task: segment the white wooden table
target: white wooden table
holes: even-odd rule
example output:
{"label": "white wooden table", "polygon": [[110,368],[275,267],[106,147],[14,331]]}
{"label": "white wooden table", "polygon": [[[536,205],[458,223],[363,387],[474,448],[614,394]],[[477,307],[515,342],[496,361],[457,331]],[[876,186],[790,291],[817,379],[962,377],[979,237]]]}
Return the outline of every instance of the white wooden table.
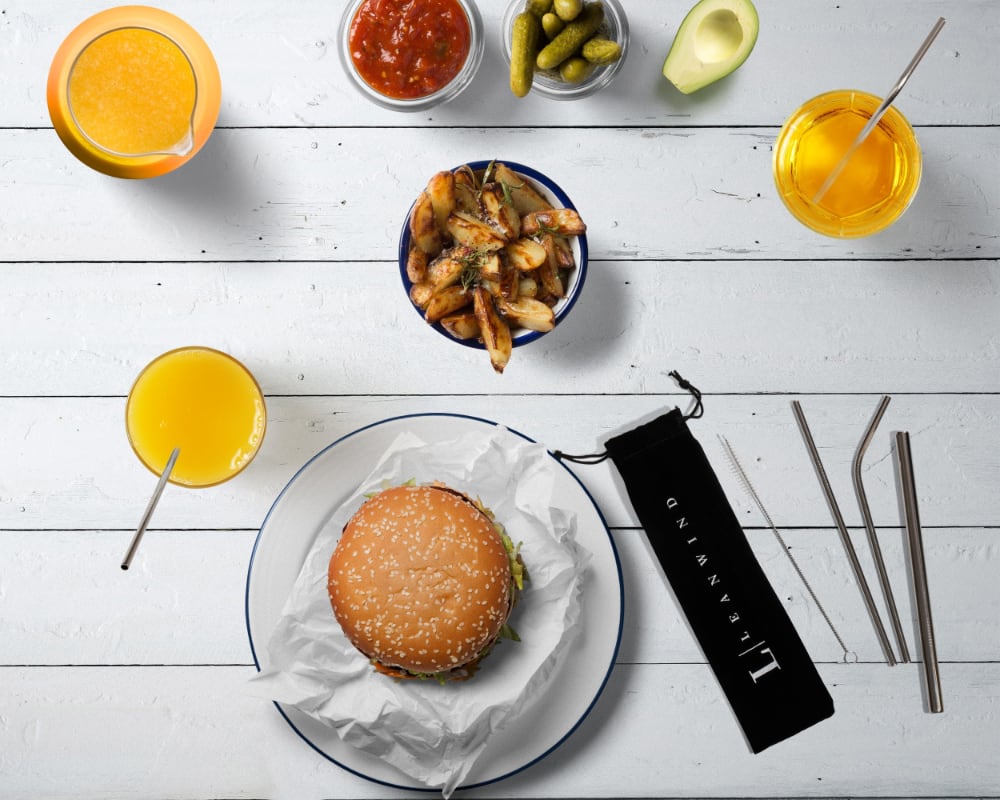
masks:
{"label": "white wooden table", "polygon": [[[487,46],[480,75],[459,100],[426,114],[397,115],[369,104],[347,84],[334,44],[342,2],[171,2],[166,6],[200,30],[217,55],[225,90],[219,126],[202,154],[176,174],[144,183],[107,179],[74,161],[51,130],[43,95],[49,60],[70,27],[105,4],[87,0],[12,0],[0,14],[0,798],[398,797],[406,794],[345,773],[304,744],[269,705],[245,691],[254,669],[243,619],[244,585],[256,532],[279,490],[312,454],[362,425],[401,414],[447,410],[492,418],[567,452],[590,452],[612,432],[686,400],[666,373],[675,368],[705,391],[706,416],[694,428],[717,469],[753,546],[835,699],[835,717],[757,756],[751,754],[645,543],[610,465],[576,469],[607,517],[623,564],[626,610],[621,651],[605,692],[577,732],[550,757],[516,776],[463,796],[520,797],[1000,796],[1000,580],[1000,56],[1000,8],[994,0],[761,0],[757,50],[734,76],[689,98],[676,93],[659,70],[688,2],[626,1],[633,39],[628,61],[613,87],[576,104],[510,96],[497,31],[504,0],[482,0]],[[575,312],[553,334],[516,352],[506,375],[493,375],[482,353],[457,347],[422,327],[400,288],[394,249],[406,208],[433,170],[491,156],[534,165],[561,183],[589,222],[590,274]],[[771,146],[781,122],[801,101],[833,87],[885,91],[939,14],[949,23],[897,103],[916,128],[925,158],[922,188],[908,213],[891,230],[866,240],[836,241],[811,234],[785,213],[771,180]],[[169,488],[130,573],[117,567],[154,482],[129,449],[123,429],[124,396],[139,369],[161,351],[192,342],[222,348],[247,362],[268,394],[269,430],[258,459],[236,481],[200,492]],[[865,481],[913,651],[918,653],[888,431],[911,430],[945,703],[943,715],[925,713],[919,664],[886,667],[793,420],[789,400],[801,398],[865,565],[871,566],[848,471],[856,443],[883,392],[894,398],[868,458]],[[848,664],[773,536],[727,469],[715,434],[730,439],[831,618],[860,661]]]}

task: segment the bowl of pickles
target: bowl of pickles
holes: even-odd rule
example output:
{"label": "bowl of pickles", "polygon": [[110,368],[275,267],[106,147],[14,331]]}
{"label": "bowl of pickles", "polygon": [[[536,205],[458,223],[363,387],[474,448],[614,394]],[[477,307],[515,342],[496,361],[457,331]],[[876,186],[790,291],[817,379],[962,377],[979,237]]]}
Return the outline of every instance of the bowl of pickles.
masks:
{"label": "bowl of pickles", "polygon": [[501,47],[510,69],[510,89],[515,96],[522,97],[532,92],[552,99],[569,100],[584,98],[607,86],[618,73],[625,60],[629,40],[627,16],[617,0],[511,0],[501,22]]}

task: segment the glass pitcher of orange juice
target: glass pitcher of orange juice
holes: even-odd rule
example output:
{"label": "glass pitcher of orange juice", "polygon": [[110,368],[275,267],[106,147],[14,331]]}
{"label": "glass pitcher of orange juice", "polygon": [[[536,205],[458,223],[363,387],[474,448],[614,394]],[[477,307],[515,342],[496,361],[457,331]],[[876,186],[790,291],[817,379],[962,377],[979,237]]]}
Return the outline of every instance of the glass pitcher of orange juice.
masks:
{"label": "glass pitcher of orange juice", "polygon": [[206,43],[186,22],[160,9],[143,6],[124,6],[106,10],[87,19],[71,32],[56,53],[48,76],[47,101],[54,128],[67,148],[85,164],[108,175],[125,178],[149,178],[168,173],[190,160],[203,146],[214,128],[221,102],[221,82],[216,62]]}
{"label": "glass pitcher of orange juice", "polygon": [[193,346],[175,349],[159,356],[144,368],[131,388],[126,405],[126,429],[129,441],[140,461],[155,474],[160,475],[175,447],[181,451],[169,476],[170,483],[190,487],[206,487],[221,483],[240,473],[253,459],[260,447],[266,428],[266,412],[263,394],[254,377],[244,365],[230,355],[211,348]]}

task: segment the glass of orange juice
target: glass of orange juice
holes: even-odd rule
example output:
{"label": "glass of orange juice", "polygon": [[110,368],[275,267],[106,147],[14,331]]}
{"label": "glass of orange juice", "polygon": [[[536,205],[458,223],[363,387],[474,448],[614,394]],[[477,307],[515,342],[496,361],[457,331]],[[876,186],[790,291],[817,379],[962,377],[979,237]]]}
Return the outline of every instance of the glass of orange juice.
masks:
{"label": "glass of orange juice", "polygon": [[64,41],[54,57],[48,77],[47,102],[54,128],[67,148],[85,164],[108,175],[125,178],[148,178],[168,173],[190,160],[208,140],[218,116],[221,100],[221,82],[216,62],[206,43],[191,26],[168,12],[145,6],[122,6],[98,13],[77,26]]}
{"label": "glass of orange juice", "polygon": [[840,175],[818,202],[812,200],[882,101],[877,96],[854,90],[839,90],[823,94],[810,100],[792,114],[781,129],[774,148],[773,162],[774,178],[780,196],[793,216],[812,230],[832,237],[851,238],[871,235],[888,227],[902,215],[916,194],[921,174],[921,153],[912,127],[895,107],[891,106],[848,162]]}
{"label": "glass of orange juice", "polygon": [[230,355],[208,347],[191,346],[172,350],[159,356],[144,368],[131,388],[126,405],[126,428],[129,441],[138,458],[155,474],[160,475],[175,447],[181,451],[169,477],[170,483],[190,487],[207,487],[226,481],[241,472],[256,455],[264,436],[266,425],[266,412],[263,394],[258,384],[246,367]]}

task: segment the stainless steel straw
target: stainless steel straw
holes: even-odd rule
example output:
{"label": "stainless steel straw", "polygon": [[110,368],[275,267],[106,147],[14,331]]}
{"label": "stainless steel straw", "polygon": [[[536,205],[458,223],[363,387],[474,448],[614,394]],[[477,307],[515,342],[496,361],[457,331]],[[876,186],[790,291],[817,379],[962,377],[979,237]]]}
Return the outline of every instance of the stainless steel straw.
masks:
{"label": "stainless steel straw", "polygon": [[734,471],[747,493],[751,498],[784,551],[797,575],[803,584],[843,652],[843,663],[849,663],[853,655],[853,661],[857,662],[857,654],[849,650],[843,640],[798,564],[789,547],[764,506],[747,473],[728,440],[723,436],[719,435],[720,441]]}
{"label": "stainless steel straw", "polygon": [[179,448],[174,448],[161,474],[160,478],[134,535],[128,550],[121,564],[122,571],[128,569],[165,487],[179,455]]}
{"label": "stainless steel straw", "polygon": [[862,479],[862,460],[891,399],[889,396],[883,396],[867,429],[858,447],[852,466],[852,476],[856,496],[868,537],[869,543],[883,595],[895,636],[901,662],[910,663],[910,656],[891,587],[864,487]]}
{"label": "stainless steel straw", "polygon": [[792,406],[802,435],[843,544],[873,625],[889,666],[895,665],[896,661],[878,611],[870,591],[857,555],[825,471],[799,401],[792,401]]}
{"label": "stainless steel straw", "polygon": [[833,169],[812,199],[813,204],[819,203],[840,175],[851,158],[881,119],[912,74],[945,24],[945,18],[939,18],[928,35],[918,49],[916,53],[869,120]]}
{"label": "stainless steel straw", "polygon": [[895,436],[896,452],[904,510],[921,642],[923,663],[929,709],[933,713],[943,712],[943,703],[930,604],[925,561],[909,437],[908,432],[897,432]]}

